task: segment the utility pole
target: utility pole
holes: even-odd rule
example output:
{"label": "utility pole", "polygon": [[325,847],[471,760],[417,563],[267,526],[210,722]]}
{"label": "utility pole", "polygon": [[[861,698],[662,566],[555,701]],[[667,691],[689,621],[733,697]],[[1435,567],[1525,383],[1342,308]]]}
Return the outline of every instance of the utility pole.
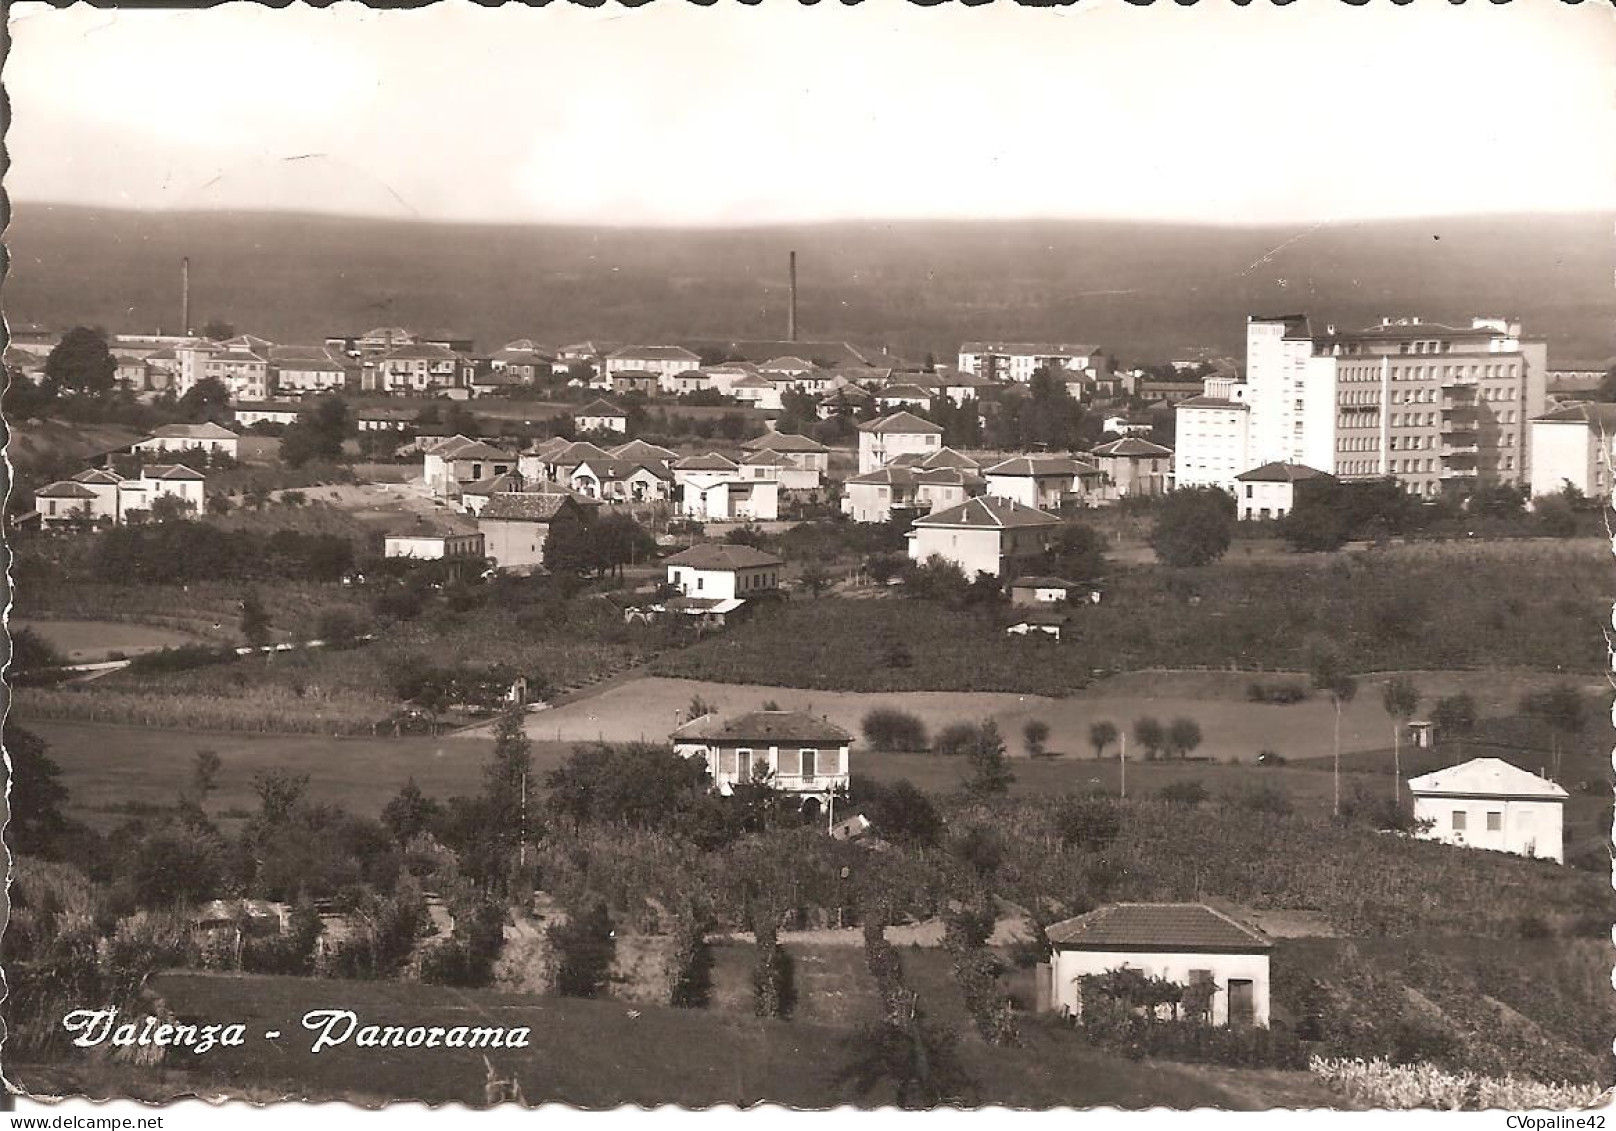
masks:
{"label": "utility pole", "polygon": [[521,821],[519,857],[519,865],[525,868],[528,829],[527,822],[527,770],[523,768],[521,779],[520,819]]}
{"label": "utility pole", "polygon": [[1126,731],[1120,734],[1120,756],[1119,754],[1121,778],[1120,799],[1126,799]]}

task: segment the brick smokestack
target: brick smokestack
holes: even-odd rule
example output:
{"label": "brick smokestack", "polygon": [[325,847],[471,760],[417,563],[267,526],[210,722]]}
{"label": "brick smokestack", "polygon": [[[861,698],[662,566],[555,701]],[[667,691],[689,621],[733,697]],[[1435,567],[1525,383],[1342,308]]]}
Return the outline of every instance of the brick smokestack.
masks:
{"label": "brick smokestack", "polygon": [[186,256],[182,261],[182,316],[181,333],[188,336],[191,332],[191,322],[189,260]]}
{"label": "brick smokestack", "polygon": [[788,341],[796,342],[798,337],[797,312],[797,259],[795,251],[790,251],[789,256],[789,296],[788,319]]}

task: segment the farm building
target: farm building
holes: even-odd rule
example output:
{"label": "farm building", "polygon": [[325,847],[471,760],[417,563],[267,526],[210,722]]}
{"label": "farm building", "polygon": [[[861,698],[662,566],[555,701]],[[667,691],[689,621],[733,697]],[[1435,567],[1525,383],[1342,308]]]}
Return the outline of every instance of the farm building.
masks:
{"label": "farm building", "polygon": [[181,452],[197,449],[220,453],[233,459],[237,458],[239,450],[239,438],[234,432],[210,422],[199,424],[176,424],[159,427],[149,436],[133,445],[133,451],[154,452]]}
{"label": "farm building", "polygon": [[448,560],[481,558],[484,553],[484,535],[476,531],[466,531],[433,525],[423,521],[386,535],[384,542],[384,556],[388,558],[407,558],[421,560]]}
{"label": "farm building", "polygon": [[1415,820],[1432,822],[1420,836],[1448,844],[1493,850],[1563,862],[1563,809],[1568,793],[1555,783],[1495,758],[1479,758],[1408,780]]}
{"label": "farm building", "polygon": [[1049,963],[1040,965],[1039,977],[1049,979],[1040,989],[1040,1000],[1056,1011],[1075,1016],[1082,1012],[1080,977],[1127,969],[1188,987],[1200,983],[1211,983],[1210,1020],[1213,1025],[1268,1026],[1270,1014],[1270,940],[1262,933],[1203,903],[1124,903],[1107,906],[1051,926],[1046,931],[1053,948]]}
{"label": "farm building", "polygon": [[710,599],[746,598],[778,590],[780,568],[785,564],[781,559],[744,545],[704,543],[665,559],[668,584],[677,588],[683,596]]}

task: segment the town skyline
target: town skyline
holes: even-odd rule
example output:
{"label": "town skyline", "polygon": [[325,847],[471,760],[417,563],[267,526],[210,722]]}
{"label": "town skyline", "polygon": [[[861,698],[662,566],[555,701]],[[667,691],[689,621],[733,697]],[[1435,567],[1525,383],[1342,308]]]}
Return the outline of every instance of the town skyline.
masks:
{"label": "town skyline", "polygon": [[[7,82],[13,110],[8,188],[14,199],[158,210],[295,211],[462,222],[637,227],[737,227],[889,220],[1107,220],[1238,225],[1596,210],[1616,208],[1616,153],[1586,143],[1616,130],[1609,57],[1616,22],[1555,3],[1372,13],[1348,7],[1151,11],[1112,5],[1080,10],[928,9],[871,0],[854,8],[763,7],[744,11],[655,6],[607,16],[586,9],[434,9],[383,13],[339,7],[322,11],[96,12],[15,5]],[[1454,175],[1392,175],[1435,157]],[[72,85],[55,81],[65,66],[81,73]],[[316,81],[281,82],[289,68]]]}

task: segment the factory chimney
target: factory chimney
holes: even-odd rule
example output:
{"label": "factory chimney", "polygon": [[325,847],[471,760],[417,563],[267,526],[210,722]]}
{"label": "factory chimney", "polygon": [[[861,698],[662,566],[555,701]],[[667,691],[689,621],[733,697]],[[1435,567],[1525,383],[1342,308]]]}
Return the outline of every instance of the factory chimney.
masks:
{"label": "factory chimney", "polygon": [[797,277],[796,252],[792,250],[789,254],[789,297],[788,320],[788,341],[796,342],[798,336],[797,319]]}
{"label": "factory chimney", "polygon": [[189,258],[185,256],[182,260],[182,316],[181,333],[187,336],[191,334],[190,283],[189,274]]}

